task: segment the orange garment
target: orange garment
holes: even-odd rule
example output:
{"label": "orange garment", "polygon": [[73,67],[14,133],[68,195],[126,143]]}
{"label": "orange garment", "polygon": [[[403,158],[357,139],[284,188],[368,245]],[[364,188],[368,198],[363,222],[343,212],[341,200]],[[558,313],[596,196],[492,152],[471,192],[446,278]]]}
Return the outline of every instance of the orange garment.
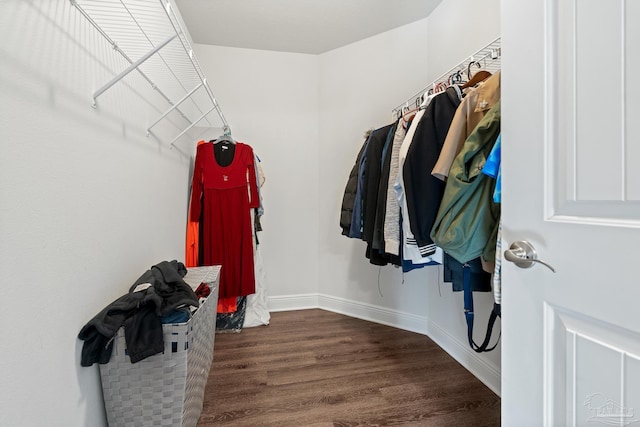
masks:
{"label": "orange garment", "polygon": [[229,297],[225,298],[219,298],[218,303],[217,309],[217,313],[235,313],[237,310],[237,297]]}
{"label": "orange garment", "polygon": [[[191,221],[191,206],[189,206],[187,221],[186,237],[185,260],[185,267],[194,267],[198,266],[198,258],[199,248],[198,244],[199,238],[199,221]],[[197,141],[197,147],[206,142],[203,140]]]}
{"label": "orange garment", "polygon": [[194,267],[198,266],[198,252],[199,248],[198,243],[199,226],[199,222],[187,220],[186,240],[185,263],[185,267]]}

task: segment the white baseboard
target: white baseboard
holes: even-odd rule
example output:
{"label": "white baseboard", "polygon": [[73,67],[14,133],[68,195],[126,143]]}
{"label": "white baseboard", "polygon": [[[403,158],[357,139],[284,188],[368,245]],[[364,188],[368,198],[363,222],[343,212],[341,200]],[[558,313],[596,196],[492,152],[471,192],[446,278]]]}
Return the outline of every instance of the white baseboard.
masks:
{"label": "white baseboard", "polygon": [[[501,375],[500,370],[490,364],[473,351],[466,340],[463,342],[449,334],[444,328],[432,321],[428,321],[428,332],[426,335],[431,339],[495,393],[501,397]],[[498,347],[495,351],[501,351]]]}
{"label": "white baseboard", "polygon": [[428,319],[423,316],[419,316],[398,311],[374,305],[357,302],[322,294],[318,295],[319,308],[357,318],[409,331],[427,335],[427,331]]}
{"label": "white baseboard", "polygon": [[476,353],[470,349],[466,340],[462,341],[451,335],[441,326],[424,316],[419,316],[370,304],[366,304],[323,294],[300,294],[294,295],[268,297],[269,310],[273,312],[318,308],[365,320],[374,322],[425,335],[431,339],[500,397],[501,385],[501,377],[500,370],[485,361]]}
{"label": "white baseboard", "polygon": [[268,308],[270,312],[287,311],[319,308],[318,301],[318,294],[296,294],[298,295],[275,296],[268,296]]}

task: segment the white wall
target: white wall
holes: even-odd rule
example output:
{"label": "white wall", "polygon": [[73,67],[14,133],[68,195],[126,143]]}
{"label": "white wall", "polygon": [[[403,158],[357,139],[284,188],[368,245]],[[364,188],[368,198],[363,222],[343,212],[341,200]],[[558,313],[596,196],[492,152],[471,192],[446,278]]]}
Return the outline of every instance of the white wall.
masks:
{"label": "white wall", "polygon": [[[477,356],[468,348],[462,294],[452,292],[450,285],[442,284],[440,267],[430,267],[404,274],[389,265],[381,268],[369,264],[364,255],[365,243],[340,236],[339,215],[341,202],[347,178],[359,149],[364,141],[363,134],[366,129],[390,124],[390,111],[439,76],[500,35],[499,0],[479,3],[471,0],[446,0],[426,19],[321,55],[320,190],[320,285],[321,303],[335,310],[381,321],[428,334],[494,389],[499,392],[500,350]],[[482,341],[487,319],[492,307],[492,295],[475,293],[477,340]]]}
{"label": "white wall", "polygon": [[359,240],[349,239],[341,235],[339,220],[342,199],[346,182],[364,139],[364,131],[392,123],[390,110],[425,85],[428,66],[426,40],[428,36],[427,20],[422,20],[405,26],[320,55],[321,74],[320,125],[320,223],[321,237],[320,246],[321,284],[319,292],[336,298],[393,309],[405,313],[424,316],[428,286],[437,286],[437,267],[431,268],[421,274],[408,274],[403,276],[401,271],[390,266],[380,268],[369,263],[365,256],[366,244]]}
{"label": "white wall", "polygon": [[[317,196],[318,176],[318,57],[314,55],[232,48],[196,44],[195,50],[200,63],[231,126],[234,138],[250,144],[261,159],[266,181],[262,189],[265,211],[262,223],[264,231],[260,234],[262,253],[264,259],[269,296],[286,296],[316,292],[318,287],[318,243],[319,201]],[[199,138],[212,139],[218,135],[206,130]]]}
{"label": "white wall", "polygon": [[128,65],[68,2],[32,1],[0,2],[0,130],[0,261],[3,273],[3,292],[0,313],[2,353],[0,357],[0,426],[98,427],[106,425],[97,367],[80,367],[81,341],[76,337],[82,326],[107,304],[127,292],[129,286],[149,267],[163,260],[183,259],[187,195],[190,159],[169,148],[165,142],[181,130],[165,123],[155,129],[156,138],[145,138],[145,126],[169,106],[135,73],[98,99],[98,109],[90,108],[91,93]]}
{"label": "white wall", "polygon": [[471,0],[443,0],[441,4],[428,16],[429,32],[427,41],[430,57],[428,77],[430,81],[438,77],[470,55],[482,48],[500,36],[500,0],[488,0],[480,2]]}

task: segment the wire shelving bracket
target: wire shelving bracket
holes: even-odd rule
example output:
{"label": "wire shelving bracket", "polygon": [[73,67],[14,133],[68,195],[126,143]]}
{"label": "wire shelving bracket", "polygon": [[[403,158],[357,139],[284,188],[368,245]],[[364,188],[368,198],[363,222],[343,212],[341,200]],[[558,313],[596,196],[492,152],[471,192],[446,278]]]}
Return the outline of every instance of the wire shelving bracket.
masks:
{"label": "wire shelving bracket", "polygon": [[[205,119],[211,123],[207,116],[215,110],[225,131],[231,129],[216,99],[198,62],[185,32],[170,0],[70,0],[70,2],[123,58],[130,64],[126,69],[119,73],[92,94],[92,106],[97,108],[97,98],[133,71],[138,72],[169,105],[168,109],[145,129],[148,137],[154,127],[164,119],[175,110],[189,125],[170,141],[171,146],[197,123]],[[185,111],[188,110],[199,116],[192,120]],[[184,104],[189,104],[188,108],[179,108]]]}

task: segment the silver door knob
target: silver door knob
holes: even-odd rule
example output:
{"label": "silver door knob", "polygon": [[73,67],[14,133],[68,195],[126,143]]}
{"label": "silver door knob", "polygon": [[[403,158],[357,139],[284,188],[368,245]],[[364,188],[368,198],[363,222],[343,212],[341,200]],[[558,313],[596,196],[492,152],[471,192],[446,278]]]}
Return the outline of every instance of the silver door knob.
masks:
{"label": "silver door knob", "polygon": [[555,269],[547,263],[537,259],[537,253],[532,245],[526,241],[516,241],[511,244],[509,249],[504,252],[504,258],[508,261],[512,262],[521,268],[531,268],[535,262],[545,266],[555,273]]}

